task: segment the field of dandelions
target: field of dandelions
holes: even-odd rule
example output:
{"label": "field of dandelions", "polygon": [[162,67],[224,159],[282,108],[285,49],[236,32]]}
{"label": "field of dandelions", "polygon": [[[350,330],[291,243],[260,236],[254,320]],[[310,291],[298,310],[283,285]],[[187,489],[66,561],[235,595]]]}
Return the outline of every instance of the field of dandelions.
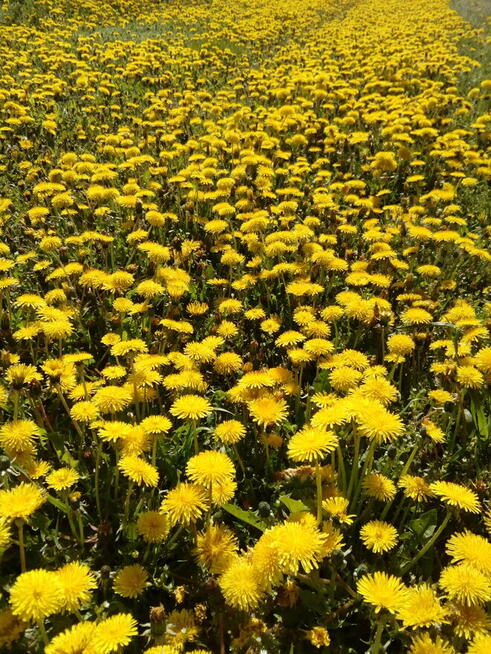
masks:
{"label": "field of dandelions", "polygon": [[491,248],[491,17],[484,1],[478,0],[250,0],[4,0],[0,2],[0,650],[12,654],[461,654],[491,653]]}

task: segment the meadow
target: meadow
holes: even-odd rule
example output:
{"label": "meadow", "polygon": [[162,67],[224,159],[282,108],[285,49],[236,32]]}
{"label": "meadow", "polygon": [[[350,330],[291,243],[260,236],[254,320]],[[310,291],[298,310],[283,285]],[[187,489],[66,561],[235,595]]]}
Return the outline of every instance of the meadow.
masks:
{"label": "meadow", "polygon": [[3,0],[0,4],[0,649],[11,654],[364,654],[489,654],[491,650],[491,55],[491,20],[486,2],[476,0],[275,0]]}

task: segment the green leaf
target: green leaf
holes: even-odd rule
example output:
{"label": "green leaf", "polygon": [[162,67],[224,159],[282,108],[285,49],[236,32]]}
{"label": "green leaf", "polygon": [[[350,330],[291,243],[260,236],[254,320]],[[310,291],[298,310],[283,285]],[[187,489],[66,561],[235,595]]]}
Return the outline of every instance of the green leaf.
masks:
{"label": "green leaf", "polygon": [[60,433],[56,432],[50,432],[49,437],[50,442],[51,442],[55,449],[58,453],[62,453],[64,449],[64,445],[65,445],[63,436]]}
{"label": "green leaf", "polygon": [[311,511],[302,501],[294,499],[287,495],[283,495],[278,499],[287,507],[291,514],[300,512]]}
{"label": "green leaf", "polygon": [[66,450],[64,452],[61,460],[69,465],[72,469],[77,469],[78,465],[79,465],[79,461],[73,458],[70,453]]}
{"label": "green leaf", "polygon": [[60,500],[50,495],[48,495],[48,501],[54,506],[65,513],[68,514],[70,509],[69,506]]}
{"label": "green leaf", "polygon": [[302,590],[300,593],[301,602],[308,610],[314,614],[319,614],[322,610],[322,601],[319,595],[319,591]]}
{"label": "green leaf", "polygon": [[424,537],[425,539],[430,537],[433,533],[436,527],[437,521],[437,509],[431,509],[415,519],[409,522],[409,528],[420,538]]}
{"label": "green leaf", "polygon": [[237,506],[233,504],[227,503],[221,507],[233,516],[246,523],[260,530],[261,531],[265,531],[266,527],[265,523],[260,520],[252,511],[246,511]]}
{"label": "green leaf", "polygon": [[131,542],[136,540],[138,535],[137,532],[136,528],[136,524],[137,523],[133,522],[128,525],[127,526],[126,535],[129,541]]}
{"label": "green leaf", "polygon": [[[234,415],[233,412],[223,408],[214,406],[213,409],[214,412],[220,412],[225,413],[229,415]],[[225,396],[226,394],[224,393],[223,395]]]}
{"label": "green leaf", "polygon": [[489,438],[490,434],[490,427],[489,422],[482,403],[471,400],[471,410],[474,422],[478,429],[479,435],[480,437],[485,439]]}

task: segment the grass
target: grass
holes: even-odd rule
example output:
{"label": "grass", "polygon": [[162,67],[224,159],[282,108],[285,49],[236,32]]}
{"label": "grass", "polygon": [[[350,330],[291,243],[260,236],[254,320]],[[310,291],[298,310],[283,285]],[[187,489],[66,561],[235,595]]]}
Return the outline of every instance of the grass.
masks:
{"label": "grass", "polygon": [[480,28],[484,27],[489,24],[491,17],[491,10],[489,0],[452,0],[451,6],[475,27]]}

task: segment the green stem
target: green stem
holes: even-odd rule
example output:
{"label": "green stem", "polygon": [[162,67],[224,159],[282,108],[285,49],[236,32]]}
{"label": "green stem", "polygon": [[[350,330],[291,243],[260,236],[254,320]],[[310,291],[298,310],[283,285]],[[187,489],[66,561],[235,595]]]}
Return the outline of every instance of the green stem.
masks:
{"label": "green stem", "polygon": [[14,394],[14,420],[15,422],[18,418],[19,408],[19,400],[20,394],[17,390]]}
{"label": "green stem", "polygon": [[171,538],[166,544],[166,548],[169,549],[171,545],[175,542],[178,537],[183,529],[183,527],[184,526],[180,525],[175,532]]}
{"label": "green stem", "polygon": [[27,567],[26,566],[26,557],[25,552],[24,533],[23,531],[24,527],[24,520],[20,518],[15,521],[18,531],[19,551],[20,557],[21,571],[22,573],[26,572]]}
{"label": "green stem", "polygon": [[83,447],[84,438],[84,434],[80,426],[76,420],[72,418],[69,407],[59,386],[56,387],[58,396],[68,416],[72,422],[81,440],[81,447]]}
{"label": "green stem", "polygon": [[74,538],[78,543],[79,538],[73,519],[73,510],[70,505],[70,501],[68,491],[62,491],[62,497],[67,507],[67,512],[66,512],[69,523],[70,529]]}
{"label": "green stem", "polygon": [[405,503],[406,497],[403,495],[392,518],[392,522],[395,523]]}
{"label": "green stem", "polygon": [[39,619],[37,622],[40,634],[43,641],[46,646],[49,642],[49,639],[44,626],[42,619]]}
{"label": "green stem", "polygon": [[129,515],[129,510],[131,497],[133,490],[134,486],[134,482],[130,482],[126,496],[124,508],[124,517],[123,524],[127,526]]}
{"label": "green stem", "polygon": [[154,434],[152,446],[151,462],[154,467],[156,466],[157,452],[157,440],[158,436]]}
{"label": "green stem", "polygon": [[319,526],[322,521],[322,474],[320,465],[317,462],[316,469],[316,478],[317,500],[317,522]]}
{"label": "green stem", "polygon": [[118,467],[120,457],[119,455],[119,451],[117,445],[115,447],[115,456],[114,481],[114,496],[115,500],[117,500],[119,491],[119,465]]}
{"label": "green stem", "polygon": [[195,421],[191,421],[191,431],[193,439],[194,444],[194,448],[195,454],[199,454],[199,444],[197,432],[196,427],[196,423]]}
{"label": "green stem", "polygon": [[418,552],[416,556],[404,566],[401,571],[401,575],[403,575],[409,571],[433,546],[445,528],[451,516],[450,512],[447,508],[447,513],[441,525],[435,532],[431,538],[422,549]]}
{"label": "green stem", "polygon": [[143,556],[143,562],[144,564],[147,560],[151,550],[152,544],[149,542],[148,542],[145,548]]}
{"label": "green stem", "polygon": [[384,615],[378,617],[377,628],[375,633],[374,642],[372,648],[372,654],[379,654],[380,649],[381,645],[381,641],[386,619]]}
{"label": "green stem", "polygon": [[244,480],[246,477],[246,473],[244,464],[240,455],[238,451],[237,445],[233,442],[232,447],[232,448],[237,459],[240,468],[242,472]]}
{"label": "green stem", "polygon": [[133,380],[133,396],[135,408],[135,414],[137,422],[141,421],[140,420],[140,411],[138,397],[138,390],[136,380],[136,375],[134,363],[134,355],[130,355],[128,363],[131,371],[131,375]]}
{"label": "green stem", "polygon": [[208,490],[209,504],[209,509],[206,518],[206,524],[208,527],[209,523],[210,525],[213,506],[213,484],[214,483],[210,482]]}
{"label": "green stem", "polygon": [[340,444],[339,446],[338,444],[337,449],[338,466],[339,472],[340,482],[342,490],[345,491],[346,487],[346,475],[343,455]]}
{"label": "green stem", "polygon": [[82,549],[83,549],[85,541],[84,530],[83,519],[80,510],[76,511],[78,525],[79,529],[80,545]]}
{"label": "green stem", "polygon": [[464,405],[464,390],[460,394],[457,408],[457,412],[455,421],[455,425],[448,448],[449,454],[453,453],[458,434],[459,429],[462,415],[463,415]]}
{"label": "green stem", "polygon": [[267,471],[271,471],[271,464],[269,446],[266,433],[262,432],[262,438],[265,448],[266,463],[266,467]]}
{"label": "green stem", "polygon": [[373,457],[376,444],[375,440],[372,440],[369,447],[356,487],[351,504],[351,509],[352,507],[354,514],[357,507],[358,501],[361,491],[364,476],[370,471],[373,463]]}
{"label": "green stem", "polygon": [[[408,515],[410,511],[410,505],[406,505],[405,507],[403,503],[404,508],[403,513],[402,511],[402,516],[398,523],[398,530],[402,530],[406,524],[406,522]],[[393,521],[394,526],[396,522],[396,521],[395,517]]]}
{"label": "green stem", "polygon": [[407,472],[413,461],[415,457],[419,447],[419,442],[416,442],[400,474],[400,477],[404,476]]}
{"label": "green stem", "polygon": [[354,435],[354,451],[352,467],[347,494],[347,499],[350,499],[352,491],[356,487],[357,477],[358,477],[359,461],[360,442],[361,438],[360,435],[357,431]]}
{"label": "green stem", "polygon": [[398,381],[398,386],[399,394],[402,395],[402,388],[403,372],[404,368],[403,364],[400,365]]}
{"label": "green stem", "polygon": [[370,515],[375,501],[374,498],[370,498],[370,499],[361,515],[357,518],[355,522],[358,523],[358,522],[362,522],[367,519]]}
{"label": "green stem", "polygon": [[[402,478],[407,472],[415,457],[419,447],[419,442],[416,442],[398,478]],[[386,504],[380,518],[382,520],[384,520],[395,500],[391,500],[390,502]]]}
{"label": "green stem", "polygon": [[95,492],[96,506],[99,519],[100,521],[102,516],[101,511],[100,499],[99,484],[99,480],[100,464],[102,444],[99,442],[97,446],[96,452],[95,465],[95,476],[94,480]]}
{"label": "green stem", "polygon": [[398,364],[396,363],[394,363],[391,369],[388,377],[388,381],[392,381],[395,372]]}

